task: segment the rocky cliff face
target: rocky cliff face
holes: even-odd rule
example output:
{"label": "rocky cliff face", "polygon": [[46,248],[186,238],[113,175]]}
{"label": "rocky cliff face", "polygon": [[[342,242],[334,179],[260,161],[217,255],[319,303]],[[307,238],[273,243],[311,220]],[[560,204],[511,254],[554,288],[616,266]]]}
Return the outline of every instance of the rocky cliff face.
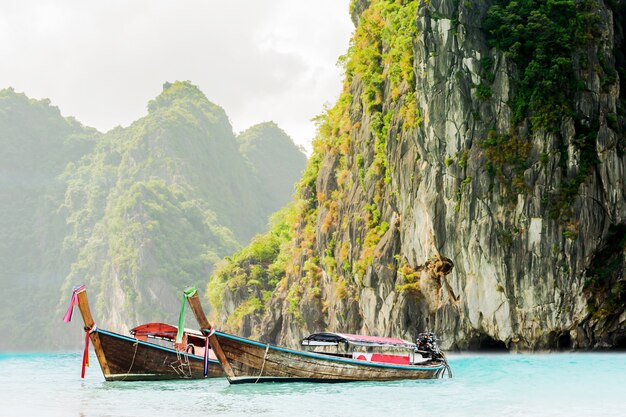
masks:
{"label": "rocky cliff face", "polygon": [[[291,346],[308,332],[326,330],[411,337],[426,329],[437,332],[445,348],[491,348],[516,349],[625,347],[626,343],[626,283],[625,279],[626,215],[626,158],[623,36],[624,2],[568,2],[557,10],[547,9],[538,2],[526,1],[509,6],[504,2],[443,0],[390,2],[380,1],[353,1],[352,10],[357,29],[345,61],[347,78],[338,104],[323,116],[314,152],[300,185],[293,211],[293,229],[274,258],[261,261],[253,256],[233,260],[240,274],[238,283],[214,276],[209,284],[221,282],[225,300],[231,300],[219,310],[224,328]],[[285,265],[279,281],[253,280],[249,271],[277,263]],[[239,313],[237,323],[226,321],[239,303],[265,294],[265,301]]]}

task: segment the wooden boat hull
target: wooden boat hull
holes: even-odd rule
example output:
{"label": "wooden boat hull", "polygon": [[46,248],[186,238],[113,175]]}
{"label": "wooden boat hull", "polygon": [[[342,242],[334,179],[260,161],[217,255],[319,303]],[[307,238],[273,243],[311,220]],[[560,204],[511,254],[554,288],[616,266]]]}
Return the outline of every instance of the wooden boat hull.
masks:
{"label": "wooden boat hull", "polygon": [[[106,381],[134,381],[184,379],[197,379],[204,378],[204,357],[198,356],[188,353],[179,351],[174,348],[174,341],[170,340],[172,347],[161,346],[155,343],[146,342],[148,334],[144,334],[145,339],[133,338],[100,329],[95,323],[91,314],[85,285],[74,287],[71,304],[64,318],[65,322],[70,322],[74,305],[78,306],[85,325],[84,330],[89,334],[83,355],[83,367],[80,376],[84,378],[88,355],[88,342],[91,341],[98,361]],[[218,361],[209,359],[208,373],[207,377],[221,377],[225,376]],[[149,323],[156,326],[157,335],[163,326],[170,327],[161,323]],[[169,340],[160,335],[160,340]]]}
{"label": "wooden boat hull", "polygon": [[[204,358],[199,356],[177,351],[173,349],[142,341],[104,330],[97,329],[90,335],[93,340],[98,337],[101,348],[101,354],[107,366],[102,368],[106,381],[134,381],[157,380],[186,379],[204,379]],[[225,377],[224,373],[218,361],[209,360],[208,377]]]}
{"label": "wooden boat hull", "polygon": [[443,377],[447,366],[442,362],[435,362],[422,365],[396,365],[370,362],[336,357],[316,353],[293,350],[270,345],[219,332],[214,334],[234,375],[227,375],[229,382],[235,384],[265,382],[325,382],[376,381],[387,381],[411,379],[431,379]]}

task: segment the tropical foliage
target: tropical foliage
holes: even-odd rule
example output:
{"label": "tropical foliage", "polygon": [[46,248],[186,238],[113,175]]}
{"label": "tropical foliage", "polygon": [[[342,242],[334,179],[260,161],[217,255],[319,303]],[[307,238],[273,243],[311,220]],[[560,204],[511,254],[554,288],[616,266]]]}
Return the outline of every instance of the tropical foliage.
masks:
{"label": "tropical foliage", "polygon": [[[46,308],[47,314],[23,321],[25,306],[8,305],[3,312],[0,325],[13,326],[19,322],[25,338],[34,324],[51,331],[50,343],[63,343],[57,336],[63,332],[51,311],[64,308],[72,285],[83,283],[88,285],[94,312],[104,325],[130,326],[144,320],[173,321],[180,302],[177,293],[187,285],[203,286],[217,261],[237,250],[266,225],[269,215],[291,198],[294,183],[304,166],[305,158],[288,137],[272,122],[250,130],[257,133],[246,140],[251,158],[244,154],[223,109],[209,101],[200,90],[189,82],[165,83],[163,92],[148,104],[149,114],[126,128],[116,128],[104,134],[83,127],[72,119],[63,118],[47,101],[33,101],[8,89],[0,92],[0,140],[7,151],[0,169],[5,186],[0,194],[4,239],[0,251],[4,267],[0,282],[5,285],[14,300],[25,289]],[[278,185],[269,183],[272,165],[285,179]],[[20,342],[19,337],[6,342],[14,345]]]}

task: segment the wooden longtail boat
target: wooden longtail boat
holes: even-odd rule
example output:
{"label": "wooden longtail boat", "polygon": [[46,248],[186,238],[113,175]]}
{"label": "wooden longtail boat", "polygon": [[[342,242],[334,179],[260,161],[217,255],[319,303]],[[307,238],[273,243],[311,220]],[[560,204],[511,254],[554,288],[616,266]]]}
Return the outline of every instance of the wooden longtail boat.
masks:
{"label": "wooden longtail boat", "polygon": [[[271,345],[216,331],[212,328],[204,312],[195,289],[191,288],[184,292],[203,333],[208,334],[210,344],[222,366],[231,384],[268,382],[338,382],[361,381],[387,381],[409,379],[431,379],[443,377],[447,370],[451,374],[445,355],[439,351],[431,334],[426,335],[431,339],[425,339],[420,346],[403,341],[401,346],[393,346],[397,348],[404,347],[422,356],[426,353],[427,359],[422,362],[416,362],[414,356],[409,355],[406,363],[401,363],[395,358],[388,358],[395,355],[387,355],[387,361],[375,361],[371,355],[368,360],[367,353],[361,358],[348,357],[344,354],[300,351]],[[364,342],[367,347],[383,346],[390,340],[396,341],[400,339],[373,338],[365,336]],[[326,334],[310,335],[305,341],[310,346],[312,342],[338,344],[345,341],[325,342],[320,335],[340,335],[336,338],[356,335]],[[356,344],[358,338],[353,338]]]}
{"label": "wooden longtail boat", "polygon": [[85,286],[74,287],[71,305],[65,317],[66,322],[70,321],[74,304],[78,305],[85,325],[84,329],[86,333],[85,346],[83,354],[83,367],[81,375],[84,379],[85,368],[88,364],[88,346],[91,341],[106,381],[133,381],[205,378],[205,361],[207,362],[206,377],[223,377],[224,373],[218,361],[205,355],[213,356],[211,351],[205,353],[206,337],[197,331],[185,330],[180,343],[176,343],[177,327],[162,323],[150,323],[139,326],[130,331],[131,337],[101,329],[94,322],[90,310]]}

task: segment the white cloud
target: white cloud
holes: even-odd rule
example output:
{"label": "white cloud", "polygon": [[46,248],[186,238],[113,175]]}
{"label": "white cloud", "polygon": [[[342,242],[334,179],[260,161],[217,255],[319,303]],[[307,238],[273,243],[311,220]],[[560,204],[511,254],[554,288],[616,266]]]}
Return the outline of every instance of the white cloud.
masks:
{"label": "white cloud", "polygon": [[11,0],[0,3],[0,61],[0,88],[11,86],[36,98],[49,97],[65,115],[73,115],[85,124],[106,130],[117,125],[127,125],[146,113],[146,103],[159,93],[165,81],[190,80],[201,88],[210,100],[224,107],[237,132],[259,122],[273,119],[300,144],[308,144],[314,135],[314,126],[309,120],[322,111],[324,103],[335,101],[340,91],[342,72],[335,64],[339,55],[345,53],[352,27],[348,12],[348,0],[320,0],[312,2],[293,0],[189,0],[185,1],[127,0],[94,1],[76,0],[38,1]]}

